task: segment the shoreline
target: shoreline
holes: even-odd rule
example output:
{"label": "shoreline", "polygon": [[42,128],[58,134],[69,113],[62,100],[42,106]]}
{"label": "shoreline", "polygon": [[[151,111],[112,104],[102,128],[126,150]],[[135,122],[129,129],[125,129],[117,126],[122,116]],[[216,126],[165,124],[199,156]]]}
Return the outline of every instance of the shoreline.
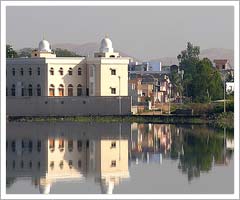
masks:
{"label": "shoreline", "polygon": [[216,127],[221,128],[225,127],[229,129],[233,129],[234,128],[233,124],[228,123],[234,113],[228,113],[224,115],[209,116],[203,115],[125,115],[121,116],[117,115],[93,116],[18,116],[20,117],[9,116],[7,120],[9,122],[13,122],[11,121],[18,122],[61,122],[65,121],[70,122],[95,122],[112,123],[116,122],[143,123],[151,123],[174,124],[205,124]]}

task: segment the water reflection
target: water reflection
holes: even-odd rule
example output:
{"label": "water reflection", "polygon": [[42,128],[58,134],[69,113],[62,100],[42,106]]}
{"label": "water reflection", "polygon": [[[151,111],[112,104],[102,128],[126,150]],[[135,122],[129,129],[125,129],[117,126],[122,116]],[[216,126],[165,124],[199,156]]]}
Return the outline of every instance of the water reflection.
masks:
{"label": "water reflection", "polygon": [[24,180],[26,177],[31,178],[32,185],[39,188],[39,193],[50,194],[52,185],[57,182],[78,181],[85,181],[92,178],[99,187],[102,193],[112,194],[115,187],[120,184],[123,180],[130,180],[129,168],[133,165],[142,164],[157,164],[161,165],[165,159],[170,159],[178,163],[178,168],[182,173],[187,174],[189,182],[195,177],[199,177],[201,172],[207,172],[211,170],[214,165],[228,165],[233,155],[234,146],[233,139],[226,134],[216,134],[216,131],[206,127],[196,126],[184,127],[166,124],[149,124],[105,123],[7,123],[7,187],[10,188],[18,180]]}

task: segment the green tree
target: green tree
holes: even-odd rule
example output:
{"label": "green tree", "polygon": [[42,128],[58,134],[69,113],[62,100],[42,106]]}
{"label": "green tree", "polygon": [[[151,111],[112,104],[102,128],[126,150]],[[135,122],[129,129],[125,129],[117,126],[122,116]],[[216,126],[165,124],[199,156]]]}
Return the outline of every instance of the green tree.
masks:
{"label": "green tree", "polygon": [[192,96],[194,101],[203,103],[204,102],[208,102],[212,100],[222,99],[223,90],[223,86],[219,72],[215,69],[213,67],[211,62],[208,58],[204,58],[204,59],[198,62],[196,66],[196,74],[192,76],[194,77],[194,81],[192,81],[192,89],[193,93]]}
{"label": "green tree", "polygon": [[7,44],[6,47],[6,57],[9,58],[14,58],[18,57],[17,53],[13,48],[11,45]]}
{"label": "green tree", "polygon": [[182,51],[180,55],[178,55],[179,62],[180,68],[184,70],[184,75],[182,85],[184,90],[184,94],[189,97],[192,97],[193,102],[199,102],[203,103],[213,100],[221,99],[223,95],[223,84],[221,80],[221,76],[219,72],[213,67],[212,63],[209,59],[205,58],[201,60],[199,58],[200,51],[200,47],[194,46],[188,42],[187,49]]}
{"label": "green tree", "polygon": [[176,96],[178,93],[181,98],[183,91],[183,86],[181,74],[180,75],[177,71],[173,71],[170,75],[170,81],[172,85],[172,91],[174,96]]}
{"label": "green tree", "polygon": [[180,69],[184,70],[184,81],[183,79],[184,94],[187,96],[193,96],[192,85],[193,80],[196,73],[196,66],[199,61],[200,47],[196,46],[194,46],[189,42],[188,41],[186,50],[181,51],[181,52],[177,57],[179,61],[179,63]]}
{"label": "green tree", "polygon": [[56,48],[54,51],[57,57],[80,57],[80,55],[79,55],[74,52],[72,52],[66,49]]}
{"label": "green tree", "polygon": [[18,52],[18,56],[21,57],[29,57],[30,59],[31,55],[31,54],[34,49],[30,48],[22,48],[24,49],[20,49]]}

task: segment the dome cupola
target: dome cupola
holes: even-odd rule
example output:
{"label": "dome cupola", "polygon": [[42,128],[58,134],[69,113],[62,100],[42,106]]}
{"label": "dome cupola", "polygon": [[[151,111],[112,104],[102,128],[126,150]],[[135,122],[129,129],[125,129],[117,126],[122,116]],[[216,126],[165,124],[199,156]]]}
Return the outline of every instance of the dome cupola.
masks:
{"label": "dome cupola", "polygon": [[38,50],[41,52],[51,52],[50,44],[46,39],[45,41],[44,39],[40,41],[39,44]]}
{"label": "dome cupola", "polygon": [[106,38],[102,39],[100,48],[100,52],[104,53],[109,52],[113,52],[112,41],[107,37],[109,36],[105,36],[105,37]]}

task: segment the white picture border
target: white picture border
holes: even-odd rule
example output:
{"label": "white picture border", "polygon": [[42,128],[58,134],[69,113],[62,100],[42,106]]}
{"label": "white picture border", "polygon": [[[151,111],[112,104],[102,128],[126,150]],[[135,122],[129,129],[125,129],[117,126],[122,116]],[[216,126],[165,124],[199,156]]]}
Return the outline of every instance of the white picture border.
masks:
{"label": "white picture border", "polygon": [[[42,1],[1,1],[1,198],[6,199],[79,199],[239,199],[239,2],[237,1],[113,1]],[[50,194],[46,195],[40,194],[6,194],[6,128],[6,7],[9,6],[234,6],[234,64],[235,68],[234,75],[235,86],[234,105],[234,148],[235,146],[234,155],[234,194],[134,194],[130,195],[120,194],[107,195],[101,194],[96,195],[68,194]]]}

